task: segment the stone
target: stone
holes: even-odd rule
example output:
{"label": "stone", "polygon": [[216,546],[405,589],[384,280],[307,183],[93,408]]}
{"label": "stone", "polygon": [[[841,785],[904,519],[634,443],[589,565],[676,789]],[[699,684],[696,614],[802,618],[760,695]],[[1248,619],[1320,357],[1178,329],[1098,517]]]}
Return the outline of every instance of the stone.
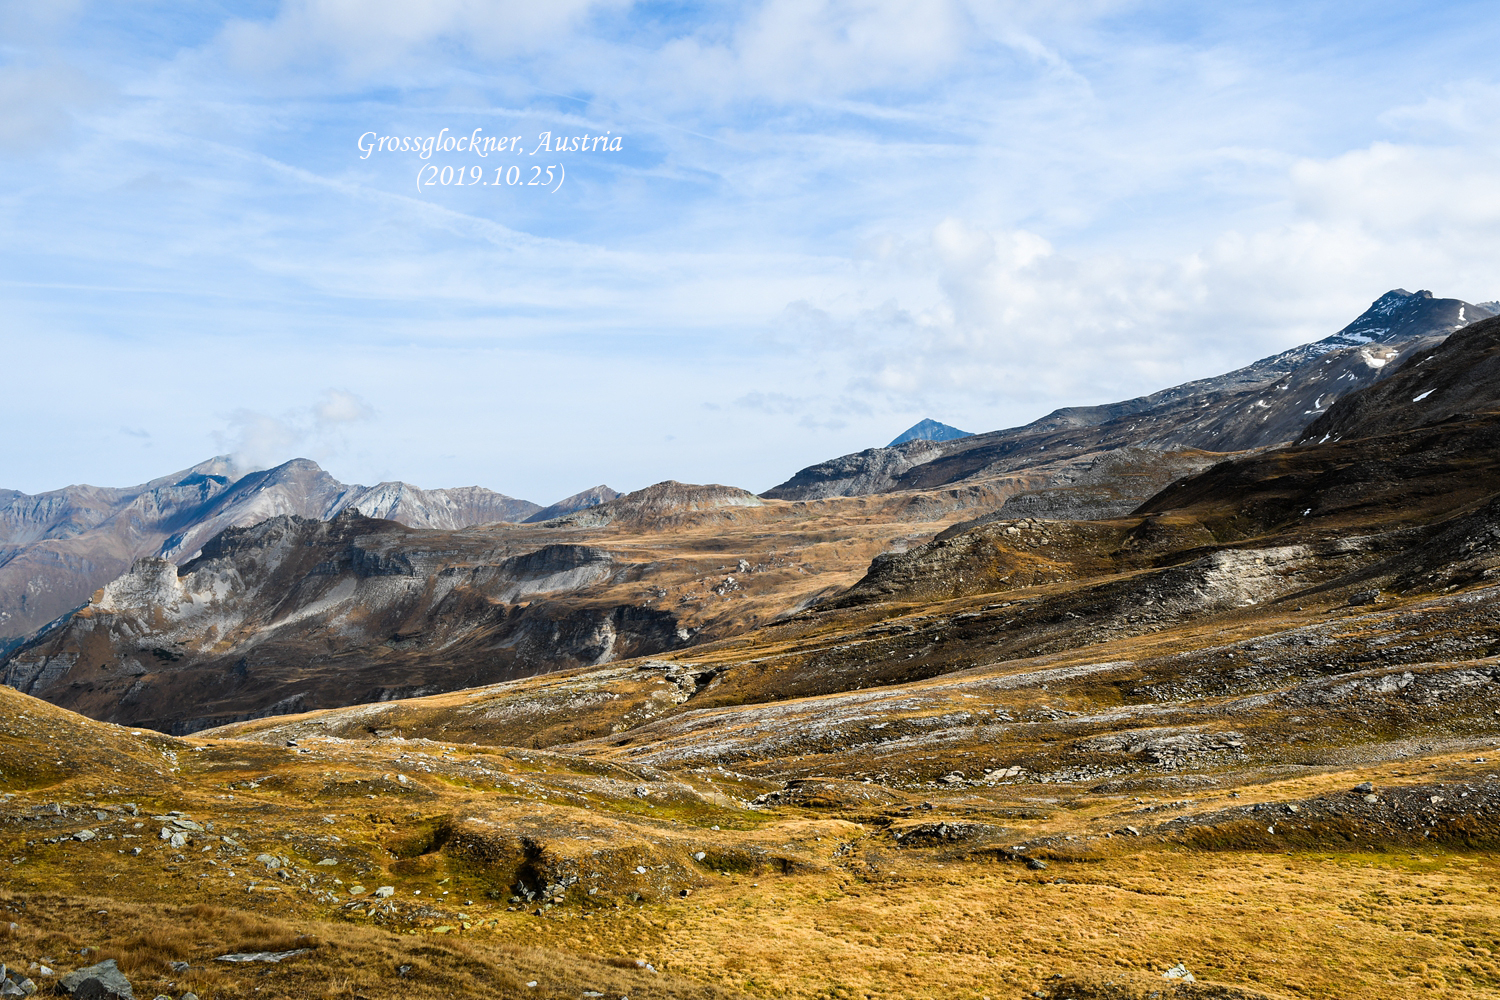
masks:
{"label": "stone", "polygon": [[699,851],[693,854],[694,860],[701,862],[706,859],[706,852]]}
{"label": "stone", "polygon": [[70,973],[58,982],[59,993],[82,1000],[135,1000],[133,990],[128,980],[118,968],[114,959],[108,959],[95,965]]}
{"label": "stone", "polygon": [[1196,982],[1195,978],[1191,972],[1186,968],[1184,963],[1180,962],[1163,973],[1163,978],[1168,979],[1179,980],[1185,982]]}
{"label": "stone", "polygon": [[194,992],[185,992],[179,1000],[199,1000],[198,996]]}
{"label": "stone", "polygon": [[1363,801],[1370,804],[1374,804],[1379,803],[1380,800],[1377,794],[1367,794],[1363,796]]}
{"label": "stone", "polygon": [[96,838],[97,834],[92,830],[85,829],[74,834],[72,839],[81,842],[87,842]]}
{"label": "stone", "polygon": [[190,963],[183,961],[173,961],[168,963],[171,970],[175,973],[182,973],[187,972],[190,968]]}
{"label": "stone", "polygon": [[377,898],[387,898],[393,896],[396,890],[391,886],[381,886],[376,889],[373,894]]}
{"label": "stone", "polygon": [[1353,791],[1357,793],[1370,793],[1374,791],[1374,787],[1371,782],[1365,781],[1354,786]]}
{"label": "stone", "polygon": [[1033,870],[1044,870],[1047,866],[1042,860],[1034,858],[1026,858],[1025,863],[1027,868]]}
{"label": "stone", "polygon": [[188,840],[187,834],[183,832],[176,832],[171,834],[169,841],[169,845],[174,848],[179,848],[185,846]]}
{"label": "stone", "polygon": [[333,858],[325,858],[317,862],[317,866],[333,866],[338,864],[337,860]]}
{"label": "stone", "polygon": [[287,959],[309,953],[312,949],[304,948],[280,952],[234,953],[216,957],[218,961],[237,963],[261,962],[272,963],[278,963]]}

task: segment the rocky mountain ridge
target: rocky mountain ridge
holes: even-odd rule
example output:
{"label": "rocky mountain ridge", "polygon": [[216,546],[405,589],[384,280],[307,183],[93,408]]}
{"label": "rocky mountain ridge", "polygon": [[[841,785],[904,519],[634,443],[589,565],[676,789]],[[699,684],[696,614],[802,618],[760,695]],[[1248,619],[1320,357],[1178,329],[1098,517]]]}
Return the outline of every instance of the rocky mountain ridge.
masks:
{"label": "rocky mountain ridge", "polygon": [[417,527],[450,529],[500,521],[520,521],[542,509],[539,505],[478,487],[426,490],[394,481],[371,487],[341,483],[308,459],[296,459],[271,469],[242,474],[229,458],[221,456],[139,486],[119,489],[76,485],[33,496],[10,490],[0,500],[0,643],[11,643],[84,602],[95,589],[126,570],[137,557],[154,555],[180,562],[190,558],[209,539],[228,527],[243,526],[281,515],[328,519],[349,508]]}
{"label": "rocky mountain ridge", "polygon": [[917,542],[969,510],[994,505],[994,497],[964,493],[805,505],[764,501],[742,489],[668,481],[547,521],[448,530],[416,528],[364,516],[348,505],[330,521],[287,513],[219,533],[183,564],[148,556],[100,589],[89,604],[40,631],[0,661],[0,682],[103,718],[184,733],[235,719],[437,691],[668,651],[690,642],[734,634],[797,610],[854,582],[876,553]]}
{"label": "rocky mountain ridge", "polygon": [[[932,488],[961,482],[1021,476],[1041,466],[1050,466],[1037,485],[1044,489],[1071,486],[1075,472],[1101,453],[1121,448],[1228,453],[1288,443],[1339,397],[1379,381],[1407,358],[1471,323],[1496,314],[1492,308],[1434,296],[1428,290],[1411,293],[1398,288],[1379,297],[1360,317],[1332,336],[1274,355],[1222,376],[1198,380],[1130,400],[1099,406],[1063,408],[1025,426],[942,442],[911,441],[893,448],[870,449],[805,468],[786,482],[762,494],[766,498],[796,499]],[[1126,511],[1149,493],[1098,508],[1098,517]]]}

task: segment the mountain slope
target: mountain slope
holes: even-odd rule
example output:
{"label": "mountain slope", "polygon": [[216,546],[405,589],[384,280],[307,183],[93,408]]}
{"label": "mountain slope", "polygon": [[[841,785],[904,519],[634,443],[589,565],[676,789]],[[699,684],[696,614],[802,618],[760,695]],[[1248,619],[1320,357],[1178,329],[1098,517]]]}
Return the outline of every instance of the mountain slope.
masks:
{"label": "mountain slope", "polygon": [[297,459],[271,469],[240,475],[227,457],[220,457],[133,488],[116,489],[76,486],[33,496],[14,492],[0,504],[0,644],[24,636],[85,601],[102,584],[126,571],[135,558],[152,554],[183,562],[220,531],[282,515],[326,519],[349,507],[418,527],[453,528],[523,518],[542,508],[478,487],[423,491],[403,483],[388,483],[372,488],[341,483],[310,460]]}
{"label": "mountain slope", "polygon": [[606,485],[600,485],[565,498],[522,519],[522,523],[533,523],[548,520],[611,501],[623,495]]}
{"label": "mountain slope", "polygon": [[928,418],[924,418],[891,441],[887,447],[894,447],[915,440],[940,441],[954,440],[970,436],[972,432],[967,432]]}
{"label": "mountain slope", "polygon": [[1500,405],[1500,317],[1470,325],[1439,345],[1415,353],[1392,375],[1369,390],[1343,397],[1306,429],[1300,439],[1303,443],[1377,435],[1436,423],[1462,415],[1491,410]]}
{"label": "mountain slope", "polygon": [[[1064,408],[1023,427],[975,435],[950,442],[910,443],[893,448],[869,450],[811,466],[762,495],[769,498],[798,499],[937,487],[958,482],[1018,474],[1037,465],[1081,460],[1096,453],[1126,447],[1167,451],[1187,448],[1211,452],[1230,452],[1288,443],[1339,397],[1377,381],[1409,357],[1470,323],[1494,315],[1490,308],[1398,289],[1381,296],[1356,320],[1329,338],[1286,351],[1216,378],[1199,380],[1126,401],[1101,406]],[[1067,470],[1058,467],[1053,474],[1058,485],[1068,485]]]}
{"label": "mountain slope", "polygon": [[798,610],[854,582],[877,553],[919,542],[952,521],[996,502],[980,490],[806,504],[766,502],[741,489],[667,482],[562,517],[527,525],[499,523],[460,530],[416,529],[359,515],[351,505],[330,521],[285,514],[217,535],[181,566],[149,556],[100,589],[91,603],[32,637],[0,662],[0,681],[101,718],[184,732],[237,719],[444,690],[675,649],[689,642],[735,634]]}

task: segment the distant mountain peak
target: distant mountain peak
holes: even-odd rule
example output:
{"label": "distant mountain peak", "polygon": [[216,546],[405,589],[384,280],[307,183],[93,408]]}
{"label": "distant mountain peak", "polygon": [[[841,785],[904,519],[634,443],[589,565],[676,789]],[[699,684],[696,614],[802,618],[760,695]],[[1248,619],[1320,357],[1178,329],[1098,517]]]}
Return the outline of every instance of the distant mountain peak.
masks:
{"label": "distant mountain peak", "polygon": [[623,495],[606,485],[602,484],[558,501],[526,518],[524,523],[532,523],[548,520],[614,500]]}
{"label": "distant mountain peak", "polygon": [[894,447],[914,440],[941,441],[953,440],[973,436],[971,432],[966,432],[929,418],[925,418],[896,437],[887,447]]}

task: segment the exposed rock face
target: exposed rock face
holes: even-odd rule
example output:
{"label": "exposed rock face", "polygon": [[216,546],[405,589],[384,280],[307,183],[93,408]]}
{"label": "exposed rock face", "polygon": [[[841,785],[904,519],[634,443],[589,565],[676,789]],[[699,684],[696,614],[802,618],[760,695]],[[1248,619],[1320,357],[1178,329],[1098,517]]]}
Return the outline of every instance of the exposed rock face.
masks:
{"label": "exposed rock face", "polygon": [[548,520],[614,500],[623,495],[606,485],[600,485],[566,498],[536,512],[525,518],[523,523],[534,523]]}
{"label": "exposed rock face", "polygon": [[1436,423],[1460,415],[1500,409],[1500,317],[1473,324],[1439,344],[1414,353],[1384,381],[1365,392],[1344,397],[1306,428],[1300,439],[1302,444],[1371,436]]}
{"label": "exposed rock face", "polygon": [[896,449],[874,449],[811,466],[763,496],[790,500],[923,488],[1004,475],[1119,448],[1231,452],[1290,443],[1337,399],[1388,376],[1406,358],[1441,341],[1455,330],[1495,314],[1493,308],[1396,289],[1385,294],[1349,326],[1326,339],[1281,353],[1222,376],[1192,382],[1137,398],[1103,406],[1064,408],[1025,426],[929,444],[924,452],[912,451],[915,442]]}
{"label": "exposed rock face", "polygon": [[367,516],[392,520],[414,527],[453,529],[488,523],[525,521],[539,509],[538,504],[513,498],[477,486],[430,490],[423,490],[401,482],[387,482],[371,488],[356,496],[345,506],[359,511]]}
{"label": "exposed rock face", "polygon": [[326,519],[349,507],[413,526],[450,529],[500,521],[518,521],[540,509],[537,505],[477,487],[425,491],[403,483],[385,483],[373,488],[340,483],[310,460],[297,459],[272,469],[241,475],[228,458],[221,457],[127,490],[77,486],[34,496],[0,490],[0,650],[82,603],[99,586],[126,570],[138,556],[162,556],[178,563],[192,557],[206,541],[228,527],[249,525],[281,514]]}
{"label": "exposed rock face", "polygon": [[24,645],[5,664],[2,681],[18,689],[105,718],[184,733],[238,719],[443,690],[674,648],[686,641],[673,614],[642,607],[532,600],[538,596],[580,592],[630,568],[596,546],[553,544],[517,553],[499,541],[462,533],[418,532],[392,521],[367,518],[350,508],[329,522],[283,514],[248,528],[226,529],[181,569],[169,560],[149,556],[100,590],[90,605]]}
{"label": "exposed rock face", "polygon": [[803,469],[785,483],[761,494],[766,499],[809,500],[840,496],[855,496],[888,491],[897,488],[896,484],[903,474],[946,453],[946,449],[936,442],[916,440],[885,448],[874,448],[837,458]]}
{"label": "exposed rock face", "polygon": [[697,485],[666,481],[554,520],[557,527],[600,527],[617,523],[640,527],[657,527],[690,518],[701,513],[729,508],[763,506],[763,500],[744,489],[719,485]]}

